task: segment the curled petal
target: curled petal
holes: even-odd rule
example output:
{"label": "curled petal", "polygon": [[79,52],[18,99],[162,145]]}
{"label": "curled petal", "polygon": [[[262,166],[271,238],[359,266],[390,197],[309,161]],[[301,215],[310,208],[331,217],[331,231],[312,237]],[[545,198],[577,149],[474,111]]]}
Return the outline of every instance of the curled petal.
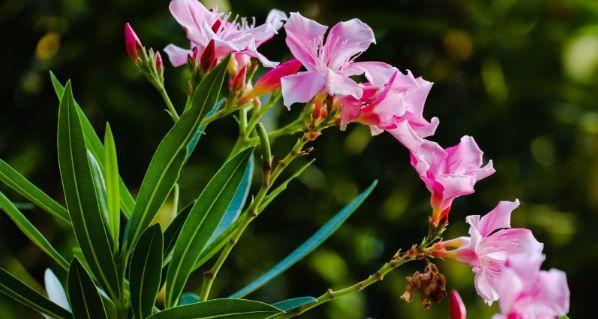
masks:
{"label": "curled petal", "polygon": [[369,26],[358,19],[353,19],[337,23],[330,31],[324,46],[324,58],[328,63],[329,67],[336,70],[348,62],[357,55],[365,51],[371,44],[376,42],[373,31]]}
{"label": "curled petal", "polygon": [[194,51],[190,50],[184,49],[173,44],[170,44],[164,48],[164,51],[167,55],[171,64],[175,67],[181,66],[187,63],[188,57],[192,55]]}
{"label": "curled petal", "polygon": [[351,75],[351,76],[364,74],[366,78],[372,86],[379,87],[384,87],[390,80],[392,76],[397,70],[396,68],[388,64],[383,62],[371,61],[366,61],[364,62],[354,62],[350,64],[345,70],[346,74]]}
{"label": "curled petal", "polygon": [[258,26],[254,29],[251,32],[255,39],[255,45],[259,46],[273,37],[283,25],[288,18],[286,14],[282,11],[274,9],[269,12],[265,24]]}
{"label": "curled petal", "polygon": [[319,92],[325,88],[326,80],[321,73],[313,71],[305,71],[307,72],[302,72],[282,78],[281,82],[281,86],[284,105],[288,108],[295,103],[305,103],[309,101]]}
{"label": "curled petal", "polygon": [[503,201],[499,202],[495,208],[485,215],[478,220],[480,221],[475,224],[471,224],[471,226],[476,228],[480,233],[484,237],[488,236],[496,230],[503,228],[510,228],[511,226],[510,220],[512,212],[520,205],[519,200],[516,200],[512,202],[508,201]]}

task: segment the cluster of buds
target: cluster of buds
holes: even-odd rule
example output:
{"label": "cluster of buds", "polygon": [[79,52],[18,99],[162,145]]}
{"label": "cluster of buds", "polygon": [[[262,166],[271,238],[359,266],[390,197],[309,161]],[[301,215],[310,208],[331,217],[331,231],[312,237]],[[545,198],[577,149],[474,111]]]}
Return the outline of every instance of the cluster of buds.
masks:
{"label": "cluster of buds", "polygon": [[135,64],[150,81],[152,84],[157,85],[163,84],[164,80],[164,64],[160,52],[155,52],[152,48],[146,49],[141,42],[139,38],[129,23],[126,23],[124,29],[126,50],[130,58]]}

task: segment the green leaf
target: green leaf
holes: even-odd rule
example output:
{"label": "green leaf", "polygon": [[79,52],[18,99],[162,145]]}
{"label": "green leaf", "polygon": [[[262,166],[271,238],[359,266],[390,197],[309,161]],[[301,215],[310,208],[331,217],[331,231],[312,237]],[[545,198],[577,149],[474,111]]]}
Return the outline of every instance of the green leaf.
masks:
{"label": "green leaf", "polygon": [[[196,147],[207,126],[208,125],[201,125],[189,143],[187,147],[188,158],[191,154],[192,154]],[[206,113],[205,117],[208,117],[215,114],[215,113],[219,111],[224,104],[226,100],[227,99],[220,99],[220,100],[216,102],[216,103],[209,112]]]}
{"label": "green leaf", "polygon": [[233,224],[223,231],[217,238],[210,242],[208,244],[202,251],[197,260],[193,269],[194,270],[200,267],[218,252],[224,247],[224,245],[232,239],[235,232],[241,224],[241,220],[238,219],[233,222]]}
{"label": "green leaf", "polygon": [[64,269],[68,269],[68,263],[64,258],[51,244],[43,235],[13,204],[1,191],[0,193],[0,207],[25,235],[37,246],[41,249],[53,259]]}
{"label": "green leaf", "polygon": [[200,301],[200,297],[196,294],[188,292],[186,292],[181,295],[179,306],[180,305],[187,305],[197,303]]}
{"label": "green leaf", "polygon": [[304,305],[314,303],[318,300],[317,299],[313,297],[299,297],[295,298],[284,300],[273,304],[271,305],[285,312],[289,312],[294,310]]}
{"label": "green leaf", "polygon": [[231,296],[231,298],[240,298],[254,291],[285,271],[310,253],[322,244],[327,239],[343,224],[371,193],[377,184],[375,180],[371,185],[348,204],[299,247],[277,264],[261,276]]}
{"label": "green leaf", "polygon": [[129,281],[130,285],[131,303],[133,313],[136,319],[140,319],[147,318],[152,312],[160,286],[163,255],[163,236],[159,224],[155,224],[147,229],[141,236],[131,256]]}
{"label": "green leaf", "polygon": [[570,319],[566,314],[565,316],[562,316],[558,319]]}
{"label": "green leaf", "polygon": [[210,239],[209,243],[213,242],[216,238],[228,228],[239,216],[245,204],[251,186],[253,175],[254,165],[254,161],[253,157],[250,157],[249,164],[246,169],[242,180],[235,193],[231,203],[221,220],[216,230]]}
{"label": "green leaf", "polygon": [[199,319],[203,318],[208,319],[263,319],[270,318],[282,312],[280,310],[270,305],[256,301],[237,299],[215,299],[213,300],[187,305],[178,306],[155,314],[149,317],[151,319]]}
{"label": "green leaf", "polygon": [[112,236],[113,242],[113,247],[118,251],[120,228],[120,191],[119,176],[118,163],[115,143],[111,128],[109,124],[107,124],[104,139],[104,157],[106,197],[108,216],[108,228]]}
{"label": "green leaf", "polygon": [[248,148],[227,161],[212,178],[199,196],[188,216],[183,226],[174,248],[171,261],[167,271],[165,303],[167,307],[176,305],[179,297],[182,292],[200,254],[215,231],[222,217],[231,203],[235,193],[242,180],[254,148]]}
{"label": "green leaf", "polygon": [[164,256],[168,256],[171,252],[174,247],[183,225],[191,209],[195,203],[194,201],[184,206],[174,219],[168,226],[164,234]]}
{"label": "green leaf", "polygon": [[274,199],[284,191],[285,191],[289,183],[300,176],[316,159],[313,159],[305,164],[286,180],[270,192],[262,202],[260,206],[259,211],[263,211]]}
{"label": "green leaf", "polygon": [[72,262],[68,274],[67,287],[70,305],[75,319],[97,319],[108,318],[100,295],[97,289],[89,275],[76,257]]}
{"label": "green leaf", "polygon": [[75,108],[74,100],[70,83],[68,82],[64,91],[59,110],[58,133],[58,159],[62,182],[75,236],[87,263],[96,278],[111,297],[117,299],[120,295],[119,276],[114,262],[109,239],[100,208],[97,191],[94,184],[92,170],[86,149],[84,137],[79,115]]}
{"label": "green leaf", "polygon": [[0,292],[20,303],[32,309],[54,318],[65,319],[71,319],[72,317],[71,313],[65,309],[52,302],[28,286],[20,280],[0,267]]}
{"label": "green leaf", "polygon": [[225,59],[198,85],[193,94],[191,107],[184,112],[181,117],[161,141],[154,154],[140,188],[135,209],[128,224],[123,252],[127,253],[135,244],[141,233],[149,224],[170,193],[179,176],[181,170],[187,158],[187,146],[199,128],[204,114],[208,107],[212,107],[216,102],[223,84],[229,59]]}
{"label": "green leaf", "polygon": [[68,212],[66,209],[38,188],[17,171],[4,161],[0,159],[0,180],[9,187],[41,208],[45,211],[65,222],[70,223]]}
{"label": "green leaf", "polygon": [[[83,129],[83,133],[86,140],[86,145],[89,150],[99,162],[99,163],[103,170],[104,164],[104,146],[94,129],[91,123],[77,102],[75,100],[75,107],[79,115]],[[127,218],[131,216],[135,205],[135,201],[130,193],[121,177],[119,180],[120,188],[120,195],[121,207]],[[65,88],[62,85],[52,72],[50,72],[51,80],[56,94],[59,100],[61,99]]]}
{"label": "green leaf", "polygon": [[109,220],[108,210],[107,206],[106,185],[105,178],[99,163],[91,152],[87,149],[87,155],[88,155],[94,184],[97,195],[99,205],[102,218],[105,225],[108,226]]}

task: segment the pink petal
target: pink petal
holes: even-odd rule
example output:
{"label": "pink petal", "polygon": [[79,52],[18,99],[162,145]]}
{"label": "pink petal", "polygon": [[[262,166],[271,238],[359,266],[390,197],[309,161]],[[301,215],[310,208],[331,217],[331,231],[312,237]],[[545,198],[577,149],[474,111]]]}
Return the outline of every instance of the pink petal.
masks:
{"label": "pink petal", "polygon": [[424,141],[408,124],[408,123],[403,121],[398,124],[395,128],[387,131],[392,135],[405,147],[410,150],[415,150],[419,149]]}
{"label": "pink petal", "polygon": [[479,168],[483,162],[483,153],[471,136],[463,136],[460,141],[460,143],[452,147],[447,148],[446,150],[448,154],[447,170],[452,173],[459,174],[465,173],[472,168]]}
{"label": "pink petal", "polygon": [[316,94],[324,89],[326,80],[321,73],[313,71],[305,71],[293,75],[287,76],[281,79],[281,86],[284,105],[288,108],[295,103],[305,103],[310,101]]}
{"label": "pink petal", "polygon": [[350,62],[350,60],[367,49],[371,44],[376,42],[373,31],[369,26],[358,19],[350,19],[352,20],[337,23],[330,31],[327,37],[326,43],[324,46],[324,58],[328,66],[334,70],[338,70],[343,66]]}
{"label": "pink petal", "polygon": [[348,95],[358,99],[363,95],[363,90],[361,86],[356,82],[347,76],[340,74],[328,69],[326,76],[326,86],[327,90],[330,95],[340,95],[344,96]]}
{"label": "pink petal", "polygon": [[296,59],[294,58],[269,71],[257,81],[252,90],[250,94],[252,97],[259,96],[266,94],[281,86],[281,78],[296,74],[301,67],[301,63]]}
{"label": "pink petal", "polygon": [[483,237],[490,235],[494,231],[503,228],[511,228],[510,221],[512,211],[516,209],[519,205],[519,199],[512,202],[508,201],[503,201],[499,202],[495,208],[485,215],[480,219],[478,224],[474,225]]}
{"label": "pink petal", "polygon": [[210,28],[218,18],[218,14],[209,11],[201,2],[194,0],[172,0],[169,5],[169,9],[172,15],[179,24],[186,30],[188,38],[197,44],[205,46],[209,40],[209,39],[205,37],[205,29],[204,24]]}
{"label": "pink petal", "polygon": [[276,9],[274,9],[269,12],[265,23],[253,29],[251,32],[255,39],[255,45],[258,47],[265,42],[271,39],[278,31],[281,28],[288,17],[284,12]]}
{"label": "pink petal", "polygon": [[327,27],[316,22],[316,21],[303,17],[300,13],[295,12],[290,14],[290,17],[284,26],[287,34],[286,43],[294,57],[298,59],[308,70],[313,71],[316,67],[317,53],[319,49],[323,44],[323,37],[327,29]]}
{"label": "pink petal", "polygon": [[549,306],[554,312],[558,317],[566,315],[569,312],[570,292],[567,282],[566,273],[556,269],[551,269],[550,271],[541,271],[539,279],[542,289],[537,298]]}
{"label": "pink petal", "polygon": [[344,70],[346,74],[353,76],[353,75],[357,75],[364,74],[367,80],[374,86],[378,87],[382,87],[386,85],[389,81],[392,76],[397,70],[396,68],[386,63],[382,62],[368,61],[370,62],[356,62],[352,63]]}
{"label": "pink petal", "polygon": [[164,51],[167,55],[169,59],[171,64],[175,67],[178,67],[187,63],[187,61],[188,57],[192,54],[191,50],[184,49],[173,44],[170,44],[164,48]]}
{"label": "pink petal", "polygon": [[474,283],[476,290],[479,296],[490,306],[494,301],[498,300],[500,296],[494,287],[494,283],[496,279],[492,273],[488,269],[484,268],[474,269],[475,274]]}

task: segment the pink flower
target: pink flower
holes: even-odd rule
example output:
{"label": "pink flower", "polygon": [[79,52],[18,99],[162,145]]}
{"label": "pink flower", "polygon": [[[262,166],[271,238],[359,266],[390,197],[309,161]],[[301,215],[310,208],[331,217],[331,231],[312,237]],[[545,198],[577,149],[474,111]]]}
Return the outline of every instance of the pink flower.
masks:
{"label": "pink flower", "polygon": [[[362,70],[369,82],[361,85],[364,93],[361,98],[357,99],[352,96],[346,96],[339,99],[341,110],[341,128],[344,129],[349,122],[354,121],[369,125],[373,134],[378,134],[384,131],[388,131],[395,136],[401,136],[406,128],[418,137],[423,138],[433,135],[438,125],[438,119],[433,117],[430,123],[423,116],[424,103],[433,84],[420,77],[415,78],[409,70],[406,75],[394,67],[382,62],[358,62],[352,64],[351,69]],[[405,122],[409,125],[400,125]]]}
{"label": "pink flower", "polygon": [[513,202],[502,201],[491,211],[482,217],[475,215],[467,216],[466,221],[470,226],[469,237],[463,237],[444,243],[449,245],[455,244],[459,247],[448,254],[465,263],[470,264],[475,275],[475,286],[478,293],[488,304],[499,299],[500,293],[496,288],[496,280],[511,257],[515,255],[524,255],[528,256],[541,254],[544,245],[536,240],[530,230],[521,228],[511,228],[510,221],[512,211],[519,206],[519,200]]}
{"label": "pink flower", "polygon": [[397,129],[391,132],[411,151],[411,163],[428,189],[432,193],[431,202],[433,209],[432,223],[437,226],[448,214],[453,200],[458,197],[474,193],[474,187],[476,182],[489,176],[495,172],[491,160],[483,167],[483,153],[471,136],[464,136],[457,145],[444,149],[437,143],[423,139],[404,121],[398,124]]}
{"label": "pink flower", "polygon": [[375,40],[373,32],[369,26],[357,19],[337,23],[329,32],[324,43],[324,36],[328,27],[306,18],[298,13],[292,13],[284,27],[287,34],[286,43],[294,57],[301,62],[307,70],[282,79],[282,93],[285,106],[289,107],[294,103],[304,103],[310,101],[315,95],[324,90],[330,95],[352,96],[356,99],[361,99],[364,89],[349,76],[362,74],[363,70],[352,67],[354,59],[368,48]]}
{"label": "pink flower", "polygon": [[496,282],[496,289],[500,296],[499,305],[502,313],[494,315],[492,319],[554,319],[567,314],[569,309],[569,302],[570,294],[565,273],[555,269],[547,271],[541,271],[540,266],[544,259],[544,255],[522,255],[509,258],[508,265],[502,272]]}
{"label": "pink flower", "polygon": [[[195,56],[201,56],[211,40],[215,42],[215,54],[217,59],[221,59],[231,53],[238,55],[256,57],[265,67],[272,67],[278,64],[269,60],[256,50],[259,46],[273,37],[282,26],[287,17],[283,11],[273,10],[269,13],[265,24],[256,26],[255,21],[250,22],[245,18],[238,18],[230,19],[231,13],[221,13],[214,10],[209,10],[196,0],[172,0],[169,6],[170,12],[180,25],[185,29],[190,45],[190,49],[184,49],[172,44],[168,45],[164,50],[168,55],[171,62],[175,67],[185,64],[189,56],[196,50]],[[238,65],[239,70],[245,65]],[[240,59],[246,62],[249,59]]]}
{"label": "pink flower", "polygon": [[466,308],[459,294],[456,290],[452,289],[450,293],[449,302],[449,311],[451,319],[466,319]]}
{"label": "pink flower", "polygon": [[125,38],[125,42],[126,50],[131,60],[136,62],[140,59],[139,50],[143,47],[138,37],[129,23],[127,21],[124,28]]}

